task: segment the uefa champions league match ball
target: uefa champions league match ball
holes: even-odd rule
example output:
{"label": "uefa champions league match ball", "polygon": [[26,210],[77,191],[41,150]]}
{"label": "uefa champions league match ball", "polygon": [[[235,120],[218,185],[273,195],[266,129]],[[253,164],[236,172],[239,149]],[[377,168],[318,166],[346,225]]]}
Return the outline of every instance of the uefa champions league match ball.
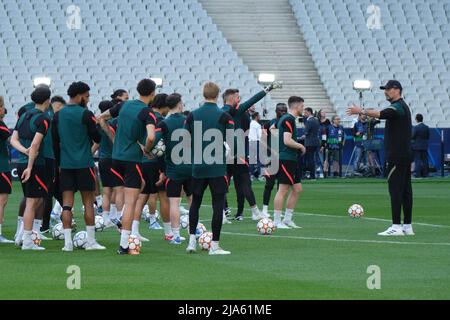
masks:
{"label": "uefa champions league match ball", "polygon": [[348,213],[350,217],[355,218],[359,218],[363,216],[364,214],[364,210],[362,206],[358,204],[354,204],[348,209]]}
{"label": "uefa champions league match ball", "polygon": [[85,231],[81,231],[77,233],[76,233],[73,239],[73,243],[74,247],[79,249],[83,249],[86,247],[87,241],[87,232]]}
{"label": "uefa champions league match ball", "polygon": [[213,236],[212,232],[205,232],[199,237],[198,242],[202,250],[208,250],[211,248],[211,244]]}
{"label": "uefa champions league match ball", "polygon": [[142,245],[141,241],[140,240],[137,236],[133,235],[130,235],[128,241],[128,249],[134,253],[140,253]]}
{"label": "uefa champions league match ball", "polygon": [[105,227],[104,220],[102,216],[95,216],[95,231],[97,232],[101,232],[103,231]]}
{"label": "uefa champions league match ball", "polygon": [[38,233],[34,230],[32,230],[31,239],[33,243],[37,246],[40,246],[41,242],[41,238],[39,233]]}
{"label": "uefa champions league match ball", "polygon": [[164,155],[166,148],[165,144],[163,139],[162,139],[158,141],[158,142],[151,151],[152,155],[156,157],[161,157]]}
{"label": "uefa champions league match ball", "polygon": [[262,218],[257,224],[257,230],[259,234],[264,235],[269,235],[273,234],[276,230],[276,227],[274,223],[271,219],[267,218]]}
{"label": "uefa champions league match ball", "polygon": [[57,223],[59,224],[54,225],[52,229],[52,236],[54,240],[64,240],[63,224],[61,223]]}

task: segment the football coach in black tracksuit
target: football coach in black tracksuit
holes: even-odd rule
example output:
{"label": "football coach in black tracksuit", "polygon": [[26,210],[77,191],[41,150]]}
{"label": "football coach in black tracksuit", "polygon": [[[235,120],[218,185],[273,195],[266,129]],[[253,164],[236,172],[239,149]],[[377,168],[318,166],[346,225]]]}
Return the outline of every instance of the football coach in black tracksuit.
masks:
{"label": "football coach in black tracksuit", "polygon": [[[392,105],[380,111],[372,110],[366,110],[354,105],[347,110],[347,115],[356,114],[364,114],[370,117],[386,120],[384,141],[385,145],[385,157],[387,166],[386,170],[391,201],[391,207],[393,224],[385,231],[377,234],[383,236],[395,236],[414,235],[412,227],[412,210],[413,202],[410,165],[412,156],[411,151],[412,126],[410,109],[402,98],[402,87],[399,81],[393,80],[389,80],[385,86],[379,88],[384,91],[386,98]],[[404,215],[403,228],[401,224],[401,211],[402,207]]]}

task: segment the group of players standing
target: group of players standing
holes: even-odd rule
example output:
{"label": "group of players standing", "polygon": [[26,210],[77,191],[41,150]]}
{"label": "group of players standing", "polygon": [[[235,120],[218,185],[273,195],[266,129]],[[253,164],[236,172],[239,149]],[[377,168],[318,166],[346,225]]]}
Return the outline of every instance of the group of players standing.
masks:
{"label": "group of players standing", "polygon": [[[99,106],[102,113],[97,118],[88,108],[90,87],[82,82],[72,82],[67,93],[70,99],[67,103],[60,97],[51,97],[50,87],[43,85],[37,86],[30,97],[33,102],[21,108],[10,142],[19,153],[18,174],[22,184],[24,199],[20,209],[15,242],[24,250],[45,250],[32,241],[33,230],[39,230],[46,212],[51,211],[53,196],[61,205],[65,244],[62,250],[66,252],[74,251],[71,235],[75,192],[79,191],[83,202],[87,236],[86,250],[105,250],[95,239],[94,210],[97,175],[93,154],[98,150],[99,158],[98,169],[103,187],[102,208],[106,226],[116,226],[121,234],[118,254],[138,254],[128,249],[129,236],[134,235],[147,242],[139,233],[139,224],[144,206],[150,203],[150,225],[155,225],[156,200],[159,199],[166,240],[173,244],[181,244],[184,239],[180,234],[180,205],[183,192],[187,196],[189,205],[189,231],[188,252],[196,251],[196,230],[204,192],[209,185],[212,197],[213,216],[211,225],[213,236],[209,255],[231,254],[218,246],[222,224],[228,222],[226,196],[232,176],[238,197],[246,198],[251,207],[253,220],[269,217],[268,208],[271,192],[277,179],[278,190],[274,200],[274,223],[279,228],[299,228],[291,219],[297,200],[302,190],[298,154],[306,152],[304,146],[297,142],[296,118],[302,115],[304,100],[296,96],[289,98],[288,107],[276,109],[277,118],[271,121],[267,131],[269,145],[272,136],[278,136],[279,150],[272,150],[277,156],[279,171],[271,175],[267,172],[263,211],[259,211],[252,188],[247,159],[234,155],[233,163],[225,160],[207,164],[204,160],[180,164],[172,158],[172,151],[179,142],[174,133],[179,129],[186,129],[191,135],[190,145],[192,157],[197,150],[203,151],[209,146],[202,137],[209,129],[217,129],[225,137],[226,131],[240,129],[242,115],[269,92],[279,87],[279,83],[273,83],[244,103],[240,103],[239,89],[228,89],[223,93],[224,107],[218,107],[220,89],[215,83],[209,82],[203,86],[204,103],[186,116],[181,94],[156,94],[156,85],[151,79],[143,79],[137,85],[138,99],[129,101],[127,91],[116,91],[112,101],[103,101]],[[10,135],[8,128],[0,121],[1,156],[0,203],[0,223],[2,223],[4,210],[12,186],[8,160],[7,141]],[[165,141],[166,148],[165,157],[158,158],[151,151],[160,138]],[[196,123],[201,123],[201,137],[196,137],[197,131]],[[5,112],[5,107],[0,99],[0,118]],[[284,220],[280,219],[288,191]],[[235,220],[243,220],[239,214]]]}

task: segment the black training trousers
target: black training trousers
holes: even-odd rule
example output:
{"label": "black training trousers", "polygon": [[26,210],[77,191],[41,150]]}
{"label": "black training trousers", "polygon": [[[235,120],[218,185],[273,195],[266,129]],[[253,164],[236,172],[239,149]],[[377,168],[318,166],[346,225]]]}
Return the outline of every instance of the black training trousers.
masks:
{"label": "black training trousers", "polygon": [[388,163],[386,172],[388,180],[389,190],[391,201],[391,208],[393,224],[401,224],[401,211],[403,207],[404,219],[404,224],[411,224],[412,220],[413,195],[412,190],[410,165]]}

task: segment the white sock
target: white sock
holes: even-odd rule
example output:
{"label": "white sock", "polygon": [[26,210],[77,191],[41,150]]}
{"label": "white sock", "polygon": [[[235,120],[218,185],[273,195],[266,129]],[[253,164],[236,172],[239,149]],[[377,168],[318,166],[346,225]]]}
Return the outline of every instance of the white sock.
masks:
{"label": "white sock", "polygon": [[171,224],[170,222],[166,223],[165,222],[163,223],[164,227],[164,231],[166,236],[170,236],[173,235],[172,231]]}
{"label": "white sock", "polygon": [[66,247],[69,247],[73,245],[72,241],[71,232],[73,230],[69,229],[63,229],[65,244]]}
{"label": "white sock", "polygon": [[55,203],[52,211],[57,214],[60,215],[61,215],[62,211],[62,208],[59,202],[57,200]]}
{"label": "white sock", "polygon": [[0,235],[2,235],[2,224],[0,224]]}
{"label": "white sock", "polygon": [[87,238],[87,242],[90,243],[94,243],[95,241],[95,226],[86,226]]}
{"label": "white sock", "polygon": [[121,235],[120,246],[124,249],[128,249],[129,243],[128,245],[129,236],[131,235],[131,231],[129,230],[122,230]]}
{"label": "white sock", "polygon": [[274,223],[276,224],[281,223],[281,211],[279,210],[274,210]]}
{"label": "white sock", "polygon": [[102,196],[100,195],[98,196],[96,196],[96,200],[97,204],[98,207],[102,206]]}
{"label": "white sock", "polygon": [[174,238],[180,237],[180,228],[172,228],[172,232],[174,236]]}
{"label": "white sock", "polygon": [[189,242],[191,244],[196,244],[196,242],[197,240],[195,235],[190,235]]}
{"label": "white sock", "polygon": [[31,238],[32,230],[24,230],[23,232],[23,236],[22,241],[23,239],[23,245],[27,245],[28,246],[32,242]]}
{"label": "white sock", "polygon": [[288,221],[292,221],[293,209],[290,209],[286,208],[285,213],[285,215],[284,220],[290,222]]}
{"label": "white sock", "polygon": [[137,236],[139,236],[140,235],[139,230],[139,226],[140,222],[135,220],[133,220],[132,225],[132,229],[131,234]]}
{"label": "white sock", "polygon": [[21,226],[23,222],[23,217],[18,216],[17,223],[17,224],[16,234],[18,234],[21,228]]}
{"label": "white sock", "polygon": [[103,211],[102,216],[105,222],[109,221],[110,219],[110,212],[108,211]]}
{"label": "white sock", "polygon": [[115,204],[111,204],[110,207],[110,219],[112,220],[117,218],[117,211],[116,206]]}
{"label": "white sock", "polygon": [[34,219],[33,226],[33,230],[37,232],[40,232],[40,228],[42,224],[42,220],[40,219]]}
{"label": "white sock", "polygon": [[[412,224],[404,224],[403,227],[403,229],[412,229]],[[0,230],[0,235],[1,233],[1,229]],[[1,228],[1,224],[0,227]]]}
{"label": "white sock", "polygon": [[401,230],[402,228],[401,224],[394,224],[393,223],[392,228],[397,230]]}
{"label": "white sock", "polygon": [[268,213],[268,205],[263,205],[263,209],[262,210],[263,214],[267,215]]}
{"label": "white sock", "polygon": [[156,214],[155,213],[151,214],[150,212],[149,217],[150,222],[152,222],[156,221]]}
{"label": "white sock", "polygon": [[252,214],[254,216],[260,216],[260,212],[257,206],[255,206],[251,208]]}
{"label": "white sock", "polygon": [[216,250],[219,246],[219,242],[217,241],[212,241],[211,244],[211,248],[212,250]]}

